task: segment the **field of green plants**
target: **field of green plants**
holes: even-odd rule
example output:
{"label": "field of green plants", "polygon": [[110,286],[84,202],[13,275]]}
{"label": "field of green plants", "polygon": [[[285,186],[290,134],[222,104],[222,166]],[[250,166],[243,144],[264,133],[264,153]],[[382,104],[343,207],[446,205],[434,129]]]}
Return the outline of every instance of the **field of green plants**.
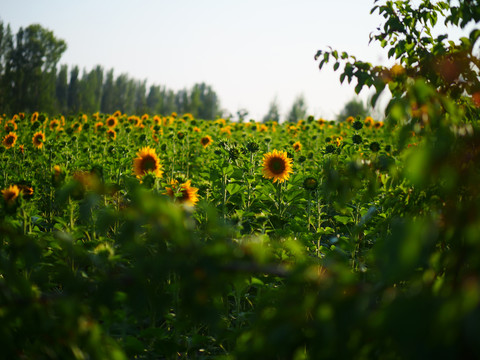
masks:
{"label": "field of green plants", "polygon": [[373,104],[384,90],[392,93],[384,121],[367,116],[336,122],[310,116],[295,123],[234,122],[227,119],[197,119],[190,114],[64,114],[28,113],[3,114],[0,121],[0,359],[258,359],[474,359],[480,357],[480,166],[480,103],[479,60],[475,55],[480,30],[474,30],[457,44],[429,34],[439,12],[445,12],[447,21],[461,26],[480,19],[479,8],[462,1],[458,7],[426,1],[413,10],[406,0],[375,7],[388,21],[373,39],[380,42],[398,62],[391,67],[374,66],[332,49],[317,51],[320,68],[332,61],[342,80],[357,81],[357,93],[364,87],[376,89]]}

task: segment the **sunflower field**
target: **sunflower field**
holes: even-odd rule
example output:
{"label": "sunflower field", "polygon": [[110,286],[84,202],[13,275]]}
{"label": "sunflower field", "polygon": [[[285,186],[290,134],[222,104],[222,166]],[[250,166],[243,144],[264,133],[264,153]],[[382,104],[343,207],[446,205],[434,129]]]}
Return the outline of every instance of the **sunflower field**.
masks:
{"label": "sunflower field", "polygon": [[443,11],[452,25],[480,21],[479,9],[462,0],[457,7],[425,1],[413,10],[405,0],[373,8],[389,20],[375,37],[398,62],[391,67],[375,66],[330,48],[316,52],[320,68],[333,61],[342,82],[356,80],[358,93],[365,87],[374,89],[373,105],[385,90],[392,94],[383,119],[352,117],[336,122],[310,116],[295,123],[234,122],[228,119],[196,119],[190,114],[150,114],[100,113],[56,114],[21,112],[0,117],[0,359],[371,359],[480,358],[480,193],[480,90],[478,58],[474,54],[480,30],[474,30],[458,44],[417,31],[415,25],[435,23],[434,14]]}

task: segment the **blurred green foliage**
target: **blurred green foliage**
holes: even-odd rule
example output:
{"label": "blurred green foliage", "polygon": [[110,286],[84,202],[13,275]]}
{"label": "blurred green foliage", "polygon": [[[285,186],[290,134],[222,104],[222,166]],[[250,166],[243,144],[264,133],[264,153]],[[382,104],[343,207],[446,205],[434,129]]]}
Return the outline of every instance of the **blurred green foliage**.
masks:
{"label": "blurred green foliage", "polygon": [[[193,208],[172,202],[162,191],[162,180],[146,177],[142,183],[131,174],[132,144],[151,144],[151,135],[123,120],[118,136],[122,141],[107,143],[93,128],[50,135],[42,152],[26,146],[27,155],[2,147],[1,181],[5,186],[27,171],[33,175],[34,199],[21,195],[12,202],[2,196],[0,223],[0,344],[3,358],[38,359],[176,359],[180,358],[267,359],[371,359],[480,358],[480,305],[480,171],[480,101],[476,100],[479,70],[473,51],[478,37],[473,30],[467,46],[427,36],[442,11],[448,23],[464,25],[479,20],[477,0],[456,4],[423,2],[415,9],[406,1],[388,2],[373,9],[385,16],[386,24],[374,40],[381,41],[401,63],[401,68],[380,69],[334,51],[322,52],[324,65],[331,58],[345,60],[343,78],[358,78],[358,88],[374,86],[378,94],[388,88],[393,94],[384,128],[371,123],[336,124],[314,119],[282,125],[249,123],[238,126],[220,122],[176,121],[159,126],[164,133],[157,147],[162,149],[166,178],[193,178],[202,200]],[[275,148],[288,150],[295,163],[293,175],[281,187],[261,177],[260,154]],[[194,147],[194,125],[219,138],[213,148]],[[455,80],[430,65],[442,60],[452,54],[458,74]],[[61,159],[65,172],[44,172]],[[218,141],[228,126],[232,134],[229,140]],[[30,139],[34,129],[29,127],[19,140]],[[296,140],[304,144],[297,154],[291,147]],[[87,169],[79,175],[68,172],[78,168]]]}

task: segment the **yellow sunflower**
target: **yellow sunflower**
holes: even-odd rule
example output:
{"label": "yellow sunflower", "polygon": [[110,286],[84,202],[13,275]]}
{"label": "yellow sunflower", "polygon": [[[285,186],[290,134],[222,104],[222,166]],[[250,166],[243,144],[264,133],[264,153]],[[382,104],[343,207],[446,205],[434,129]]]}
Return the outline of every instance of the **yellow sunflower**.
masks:
{"label": "yellow sunflower", "polygon": [[65,177],[65,175],[60,166],[58,165],[54,165],[52,173],[52,178],[55,186],[57,186],[62,182]]}
{"label": "yellow sunflower", "polygon": [[111,129],[107,130],[107,136],[109,140],[116,140],[117,134],[115,130]]}
{"label": "yellow sunflower", "polygon": [[106,121],[106,125],[110,128],[112,128],[116,126],[118,122],[116,117],[115,116],[112,116],[108,117]]}
{"label": "yellow sunflower", "polygon": [[31,117],[31,123],[33,123],[39,119],[39,114],[38,112],[34,112]]}
{"label": "yellow sunflower", "polygon": [[297,152],[299,152],[302,148],[302,144],[298,141],[296,142],[292,145],[294,150]]}
{"label": "yellow sunflower", "polygon": [[133,171],[137,178],[140,178],[148,173],[153,173],[157,177],[161,177],[163,173],[162,169],[161,171],[162,166],[158,157],[156,153],[155,149],[148,147],[142,147],[137,153],[137,158],[134,159],[133,164]]}
{"label": "yellow sunflower", "polygon": [[127,119],[128,122],[132,125],[136,127],[139,127],[142,121],[138,116],[129,116]]}
{"label": "yellow sunflower", "polygon": [[277,182],[277,181],[281,183],[288,179],[290,175],[293,171],[292,164],[292,159],[288,158],[286,151],[282,151],[272,150],[274,151],[264,154],[263,165],[263,173],[265,178],[269,179],[273,179],[273,182]]}
{"label": "yellow sunflower", "polygon": [[367,127],[371,127],[374,123],[374,121],[372,117],[368,116],[367,116],[364,121],[364,123]]}
{"label": "yellow sunflower", "polygon": [[40,149],[42,148],[45,141],[45,137],[44,133],[39,131],[34,134],[32,140],[33,145],[38,149]]}
{"label": "yellow sunflower", "polygon": [[7,188],[1,191],[5,202],[8,204],[6,205],[12,205],[18,197],[20,192],[20,190],[17,185],[12,185]]}
{"label": "yellow sunflower", "polygon": [[189,180],[184,183],[179,185],[177,180],[172,180],[170,183],[171,187],[166,187],[166,194],[174,200],[183,204],[187,204],[188,205],[193,206],[199,201],[197,193],[199,188],[191,187],[191,180]]}
{"label": "yellow sunflower", "polygon": [[60,121],[58,119],[54,119],[50,121],[49,126],[50,130],[53,131],[58,129],[59,127],[60,129]]}
{"label": "yellow sunflower", "polygon": [[213,142],[212,138],[208,135],[207,135],[203,137],[202,137],[200,141],[200,142],[204,148],[205,148],[212,144]]}
{"label": "yellow sunflower", "polygon": [[12,148],[14,146],[17,139],[18,138],[15,132],[9,132],[4,138],[2,142],[4,146],[8,149],[8,148]]}
{"label": "yellow sunflower", "polygon": [[230,136],[231,134],[231,128],[233,127],[226,125],[228,126],[225,126],[220,129],[220,133],[223,134],[227,134],[227,136]]}
{"label": "yellow sunflower", "polygon": [[156,114],[153,118],[154,124],[157,125],[162,125],[162,119],[157,115]]}
{"label": "yellow sunflower", "polygon": [[103,122],[97,122],[94,126],[95,132],[98,132],[99,130],[99,129],[103,128],[104,125]]}
{"label": "yellow sunflower", "polygon": [[18,127],[15,121],[16,120],[11,119],[7,121],[6,120],[4,128],[6,132],[11,132],[17,130]]}
{"label": "yellow sunflower", "polygon": [[25,199],[30,199],[32,198],[34,194],[34,190],[31,186],[23,184],[18,184],[17,186],[22,194],[22,197]]}

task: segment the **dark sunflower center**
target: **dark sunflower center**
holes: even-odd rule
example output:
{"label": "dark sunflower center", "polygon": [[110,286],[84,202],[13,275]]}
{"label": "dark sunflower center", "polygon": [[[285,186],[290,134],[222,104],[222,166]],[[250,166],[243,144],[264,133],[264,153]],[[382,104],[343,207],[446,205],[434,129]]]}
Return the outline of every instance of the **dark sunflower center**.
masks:
{"label": "dark sunflower center", "polygon": [[209,139],[207,138],[202,138],[201,141],[203,145],[205,145],[209,143]]}
{"label": "dark sunflower center", "polygon": [[189,198],[189,194],[187,190],[183,188],[182,188],[180,192],[179,200],[182,202],[187,201]]}
{"label": "dark sunflower center", "polygon": [[4,197],[5,199],[5,201],[10,202],[14,200],[17,196],[18,195],[14,192],[10,191],[6,193]]}
{"label": "dark sunflower center", "polygon": [[275,158],[270,160],[269,167],[271,172],[276,175],[281,174],[284,172],[286,167],[285,162],[283,159],[279,158]]}
{"label": "dark sunflower center", "polygon": [[11,137],[7,137],[6,142],[9,146],[10,145],[13,144],[15,139],[14,138],[13,136],[9,136]]}
{"label": "dark sunflower center", "polygon": [[42,136],[38,136],[35,138],[35,142],[38,144],[41,144],[43,142],[43,138]]}
{"label": "dark sunflower center", "polygon": [[147,156],[143,158],[142,163],[142,168],[143,172],[146,172],[151,171],[156,169],[156,162],[154,158],[150,156]]}

